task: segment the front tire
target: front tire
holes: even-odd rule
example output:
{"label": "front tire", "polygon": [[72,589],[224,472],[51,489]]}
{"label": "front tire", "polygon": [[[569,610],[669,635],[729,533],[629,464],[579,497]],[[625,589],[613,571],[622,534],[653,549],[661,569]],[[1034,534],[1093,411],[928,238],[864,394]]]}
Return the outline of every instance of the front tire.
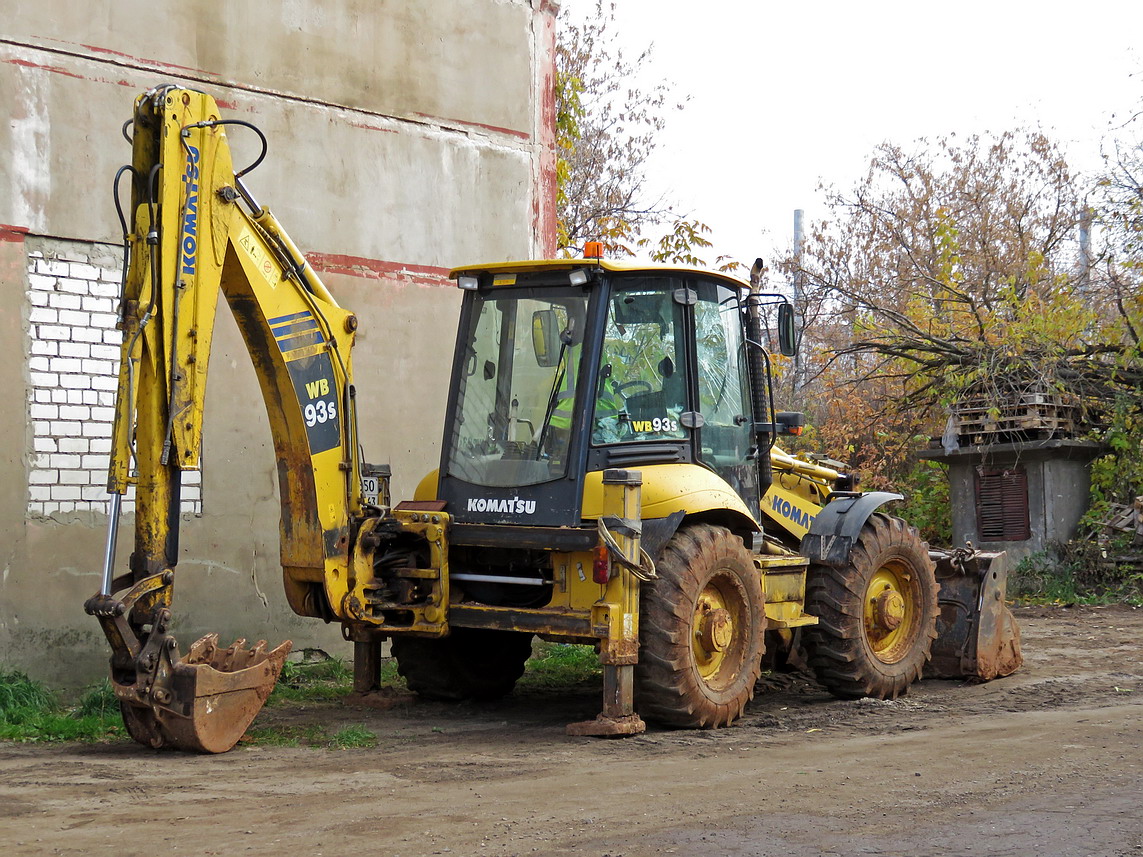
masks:
{"label": "front tire", "polygon": [[668,542],[658,562],[658,579],[641,587],[640,652],[635,672],[636,699],[641,716],[668,725],[687,728],[715,728],[727,725],[741,716],[760,674],[764,640],[764,599],[760,574],[742,540],[723,527],[697,523],[680,529]]}
{"label": "front tire", "polygon": [[447,636],[442,638],[395,636],[392,642],[392,653],[397,661],[399,674],[404,677],[410,690],[427,699],[455,702],[469,699],[488,701],[502,697],[510,692],[524,671],[525,663],[531,654],[532,634],[484,629],[456,628]]}
{"label": "front tire", "polygon": [[937,634],[938,596],[935,567],[917,530],[898,517],[877,513],[868,519],[850,553],[848,564],[842,568],[820,565],[811,567],[806,611],[819,618],[819,625],[807,628],[809,661],[816,677],[835,697],[851,699],[867,696],[891,700],[905,693],[911,683],[919,679]]}

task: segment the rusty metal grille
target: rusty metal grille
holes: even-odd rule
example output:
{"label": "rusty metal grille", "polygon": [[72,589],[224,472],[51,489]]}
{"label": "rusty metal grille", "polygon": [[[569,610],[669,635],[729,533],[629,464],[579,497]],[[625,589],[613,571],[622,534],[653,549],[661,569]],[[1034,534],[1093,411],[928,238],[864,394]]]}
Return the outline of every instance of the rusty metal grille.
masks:
{"label": "rusty metal grille", "polygon": [[1009,469],[977,469],[975,482],[978,531],[983,541],[1023,541],[1031,538],[1028,502],[1027,473],[1022,466]]}

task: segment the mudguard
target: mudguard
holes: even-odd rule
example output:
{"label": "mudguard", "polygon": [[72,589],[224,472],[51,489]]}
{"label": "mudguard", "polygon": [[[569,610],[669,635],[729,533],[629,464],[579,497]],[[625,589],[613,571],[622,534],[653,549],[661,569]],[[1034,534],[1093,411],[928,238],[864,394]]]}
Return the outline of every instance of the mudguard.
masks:
{"label": "mudguard", "polygon": [[851,550],[867,520],[879,508],[890,501],[903,499],[903,495],[890,492],[869,492],[858,495],[845,495],[832,500],[816,515],[807,534],[803,538],[800,552],[814,564],[823,564],[842,568],[848,563]]}

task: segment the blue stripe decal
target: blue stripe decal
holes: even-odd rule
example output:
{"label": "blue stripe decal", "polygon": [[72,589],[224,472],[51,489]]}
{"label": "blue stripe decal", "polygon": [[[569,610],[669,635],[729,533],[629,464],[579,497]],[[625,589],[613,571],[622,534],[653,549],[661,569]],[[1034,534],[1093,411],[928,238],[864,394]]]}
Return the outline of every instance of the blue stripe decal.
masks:
{"label": "blue stripe decal", "polygon": [[283,325],[276,328],[272,328],[275,338],[279,340],[302,332],[318,330],[318,325],[316,320],[311,318],[294,324]]}
{"label": "blue stripe decal", "polygon": [[313,345],[321,344],[325,341],[321,333],[317,330],[300,334],[295,337],[285,338],[277,340],[281,351],[287,356],[294,351]]}
{"label": "blue stripe decal", "polygon": [[303,311],[274,318],[268,319],[268,323],[272,327],[283,323],[287,323],[305,318],[312,318],[312,314],[308,309]]}

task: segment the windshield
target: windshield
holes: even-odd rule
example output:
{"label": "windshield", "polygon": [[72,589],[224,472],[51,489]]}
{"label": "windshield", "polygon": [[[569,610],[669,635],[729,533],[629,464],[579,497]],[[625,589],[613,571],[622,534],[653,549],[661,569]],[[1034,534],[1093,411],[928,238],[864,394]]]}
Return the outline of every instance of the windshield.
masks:
{"label": "windshield", "polygon": [[465,349],[461,365],[455,421],[448,459],[448,474],[471,483],[487,486],[519,486],[559,479],[566,474],[572,412],[577,381],[580,376],[587,297],[581,290],[546,290],[514,289],[475,295],[462,340]]}

